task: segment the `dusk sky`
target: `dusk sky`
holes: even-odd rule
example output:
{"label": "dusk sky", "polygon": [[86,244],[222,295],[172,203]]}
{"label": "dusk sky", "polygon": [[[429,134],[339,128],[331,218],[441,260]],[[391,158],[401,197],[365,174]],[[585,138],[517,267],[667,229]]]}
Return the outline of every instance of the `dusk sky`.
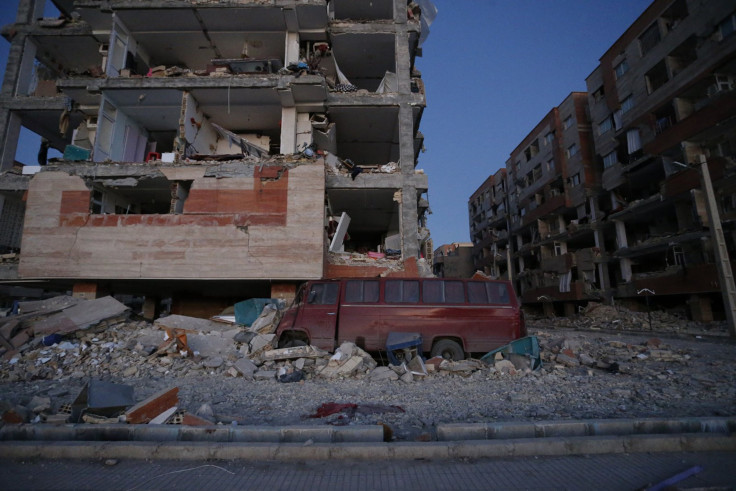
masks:
{"label": "dusk sky", "polygon": [[[551,108],[562,102],[571,91],[586,91],[585,79],[596,67],[600,57],[652,1],[645,0],[433,0],[439,11],[423,49],[424,55],[416,61],[427,90],[427,104],[420,127],[425,139],[426,152],[419,155],[418,167],[429,175],[429,200],[432,213],[428,223],[435,247],[445,243],[470,241],[466,201],[487,177],[503,167],[510,153]],[[25,134],[17,158],[20,162],[35,164],[39,138]],[[0,0],[0,26],[14,21],[17,0]],[[4,73],[9,43],[0,38],[0,65]]]}

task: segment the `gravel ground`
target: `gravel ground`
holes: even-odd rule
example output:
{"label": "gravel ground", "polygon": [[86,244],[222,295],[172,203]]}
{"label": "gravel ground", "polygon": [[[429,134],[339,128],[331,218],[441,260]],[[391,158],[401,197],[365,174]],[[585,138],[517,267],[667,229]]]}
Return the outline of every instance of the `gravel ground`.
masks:
{"label": "gravel ground", "polygon": [[[93,356],[79,356],[72,364],[53,349],[41,347],[28,351],[16,363],[0,362],[0,402],[5,408],[20,404],[33,412],[33,396],[50,397],[51,408],[44,412],[53,413],[64,403],[71,403],[89,378],[133,385],[137,401],[166,388],[179,387],[180,409],[196,414],[204,403],[211,407],[218,422],[251,425],[342,424],[388,424],[397,440],[431,439],[437,423],[606,418],[708,416],[736,415],[736,344],[726,338],[665,333],[583,331],[551,327],[531,327],[530,333],[539,337],[544,365],[540,370],[500,370],[490,367],[459,374],[444,370],[406,382],[402,380],[374,380],[365,371],[344,380],[312,377],[297,383],[281,383],[274,380],[250,380],[225,374],[230,361],[215,370],[189,359],[147,359],[129,347],[137,323],[131,323],[88,334]],[[339,413],[320,418],[310,418],[322,404],[334,402],[366,405],[354,414]],[[404,412],[379,412],[385,406],[399,406]],[[122,375],[125,370],[137,373],[128,377]],[[599,368],[615,363],[614,369]]]}

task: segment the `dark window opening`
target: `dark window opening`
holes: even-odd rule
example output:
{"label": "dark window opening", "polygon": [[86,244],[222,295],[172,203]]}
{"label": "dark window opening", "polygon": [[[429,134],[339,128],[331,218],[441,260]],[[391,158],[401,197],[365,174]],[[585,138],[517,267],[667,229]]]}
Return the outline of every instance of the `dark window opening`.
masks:
{"label": "dark window opening", "polygon": [[179,182],[171,183],[164,178],[139,179],[131,178],[122,178],[105,181],[97,181],[93,184],[90,203],[90,213],[95,214],[158,214],[181,213],[191,184],[190,182]]}

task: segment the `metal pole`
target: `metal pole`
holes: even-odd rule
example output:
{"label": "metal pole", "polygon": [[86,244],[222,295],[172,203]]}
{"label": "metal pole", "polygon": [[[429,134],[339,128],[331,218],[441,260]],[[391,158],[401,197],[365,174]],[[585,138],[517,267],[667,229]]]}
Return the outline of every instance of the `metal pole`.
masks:
{"label": "metal pole", "polygon": [[700,155],[700,175],[702,187],[706,197],[706,208],[708,216],[710,232],[714,242],[713,246],[716,257],[716,262],[724,305],[730,336],[736,338],[736,325],[734,324],[736,316],[736,288],[734,284],[733,271],[731,267],[722,226],[705,155]]}

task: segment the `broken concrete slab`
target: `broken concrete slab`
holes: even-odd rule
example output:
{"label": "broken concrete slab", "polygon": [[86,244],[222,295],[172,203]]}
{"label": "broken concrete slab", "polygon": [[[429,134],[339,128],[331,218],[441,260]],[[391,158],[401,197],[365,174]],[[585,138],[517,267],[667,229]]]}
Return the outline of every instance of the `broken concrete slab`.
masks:
{"label": "broken concrete slab", "polygon": [[85,329],[105,320],[123,315],[129,308],[109,295],[98,299],[83,301],[62,311],[40,320],[29,323],[35,335],[43,335],[57,333],[63,334]]}
{"label": "broken concrete slab", "polygon": [[275,370],[258,370],[254,375],[254,379],[258,380],[275,379],[277,371]]}
{"label": "broken concrete slab", "polygon": [[72,422],[79,422],[85,413],[91,413],[98,416],[107,417],[115,416],[126,408],[134,404],[133,393],[133,387],[128,385],[118,384],[97,380],[91,380],[83,388],[75,400],[72,405],[72,414],[71,418]]}
{"label": "broken concrete slab", "polygon": [[66,309],[84,301],[85,300],[66,295],[63,295],[41,300],[28,301],[18,302],[18,313],[22,315],[30,313],[43,314],[48,314],[60,311]]}
{"label": "broken concrete slab", "polygon": [[320,370],[319,370],[319,375],[327,378],[333,378],[339,376],[348,376],[356,372],[363,367],[363,358],[359,356],[353,356],[340,365],[333,365],[331,362]]}
{"label": "broken concrete slab", "polygon": [[241,358],[234,363],[234,366],[239,373],[248,379],[252,379],[254,374],[258,370],[257,366],[248,358]]}
{"label": "broken concrete slab", "polygon": [[170,418],[174,415],[178,408],[177,406],[172,406],[174,407],[169,408],[150,420],[147,424],[164,424]]}
{"label": "broken concrete slab", "polygon": [[328,355],[327,352],[310,345],[308,346],[302,346],[264,351],[260,354],[260,358],[262,361],[275,360],[280,360],[304,358],[318,358]]}
{"label": "broken concrete slab", "polygon": [[394,381],[399,379],[399,375],[388,367],[384,366],[379,366],[381,367],[377,367],[370,372],[370,379],[377,381],[387,380]]}
{"label": "broken concrete slab", "polygon": [[226,324],[205,319],[198,318],[179,315],[170,315],[158,319],[154,322],[154,326],[160,329],[170,328],[171,329],[181,329],[188,332],[207,333],[218,333],[231,339],[241,330],[233,329],[232,325]]}
{"label": "broken concrete slab", "polygon": [[262,351],[267,350],[269,346],[272,346],[272,343],[275,337],[275,334],[259,334],[252,339],[250,343],[250,357],[253,358]]}
{"label": "broken concrete slab", "polygon": [[147,423],[165,410],[178,404],[178,386],[161,391],[138,403],[128,409],[125,413],[126,422],[130,424],[136,424]]}

